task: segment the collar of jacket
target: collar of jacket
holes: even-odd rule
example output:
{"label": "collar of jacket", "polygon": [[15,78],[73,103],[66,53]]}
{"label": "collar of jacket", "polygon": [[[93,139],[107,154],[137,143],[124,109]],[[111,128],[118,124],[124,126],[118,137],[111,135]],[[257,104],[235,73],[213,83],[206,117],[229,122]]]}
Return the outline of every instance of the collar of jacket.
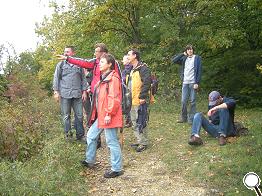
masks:
{"label": "collar of jacket", "polygon": [[145,63],[139,62],[137,66],[132,69],[134,71],[135,71],[139,70],[142,66],[147,65]]}

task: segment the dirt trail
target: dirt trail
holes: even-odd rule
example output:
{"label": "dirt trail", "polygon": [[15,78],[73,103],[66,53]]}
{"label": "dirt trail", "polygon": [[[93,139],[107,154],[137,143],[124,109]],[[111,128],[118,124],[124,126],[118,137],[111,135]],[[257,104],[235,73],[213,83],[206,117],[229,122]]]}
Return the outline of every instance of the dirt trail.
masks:
{"label": "dirt trail", "polygon": [[112,179],[105,179],[103,175],[106,168],[110,168],[107,157],[108,157],[108,151],[105,145],[97,151],[97,161],[102,162],[93,169],[86,169],[80,174],[87,177],[86,181],[89,185],[92,180],[89,195],[97,195],[101,196],[112,195],[126,196],[139,195],[146,195],[144,196],[157,195],[165,196],[174,195],[180,195],[178,196],[189,195],[196,196],[209,195],[205,188],[188,186],[186,181],[184,180],[182,176],[177,176],[169,172],[166,165],[157,157],[156,153],[150,152],[149,150],[139,153],[134,152],[130,147],[125,146],[123,153],[124,167],[124,173],[122,176]]}

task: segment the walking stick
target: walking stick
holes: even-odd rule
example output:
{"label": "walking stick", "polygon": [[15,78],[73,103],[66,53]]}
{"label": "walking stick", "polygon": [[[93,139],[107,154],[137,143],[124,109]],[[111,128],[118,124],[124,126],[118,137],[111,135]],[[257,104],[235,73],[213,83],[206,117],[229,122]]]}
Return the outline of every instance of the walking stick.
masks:
{"label": "walking stick", "polygon": [[[120,146],[121,146],[121,150],[123,150],[123,144],[124,144],[123,127],[124,125],[122,125],[122,127],[120,128],[120,137],[119,140],[120,140]],[[123,123],[123,124],[125,124]],[[123,118],[123,117],[122,117]],[[123,122],[124,122],[124,121]]]}

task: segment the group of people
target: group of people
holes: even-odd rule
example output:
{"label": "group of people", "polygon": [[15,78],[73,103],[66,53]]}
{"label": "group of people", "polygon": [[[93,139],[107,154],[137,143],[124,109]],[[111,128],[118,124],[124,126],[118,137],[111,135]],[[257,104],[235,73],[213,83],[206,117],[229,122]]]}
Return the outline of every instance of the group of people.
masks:
{"label": "group of people", "polygon": [[[141,152],[147,149],[149,143],[147,133],[147,125],[141,125],[139,121],[139,114],[142,110],[148,116],[148,107],[152,96],[150,92],[151,82],[151,72],[147,65],[142,63],[139,51],[135,49],[131,49],[123,58],[124,69],[121,71],[118,63],[112,55],[108,53],[106,45],[102,43],[95,44],[95,58],[91,59],[83,59],[75,57],[75,50],[73,46],[66,46],[63,55],[57,55],[60,62],[56,66],[53,83],[54,96],[60,103],[64,126],[65,139],[72,139],[73,135],[71,129],[71,108],[73,108],[76,133],[76,140],[87,143],[86,158],[80,163],[89,168],[94,168],[96,161],[96,151],[99,146],[100,133],[104,130],[107,145],[110,150],[111,169],[103,174],[105,178],[111,178],[119,176],[123,174],[122,161],[122,154],[117,132],[118,128],[123,127],[122,100],[122,83],[125,83],[132,95],[132,105],[130,113],[125,116],[125,123],[128,128],[132,125],[137,142],[131,145],[137,152]],[[192,133],[188,143],[191,145],[199,145],[203,144],[200,134],[201,126],[212,136],[219,138],[219,145],[226,145],[226,137],[236,134],[233,123],[234,119],[235,100],[230,98],[222,97],[218,91],[212,91],[209,95],[209,109],[207,113],[209,120],[201,113],[196,113],[196,97],[201,77],[202,70],[201,57],[194,54],[194,49],[192,45],[187,45],[184,52],[175,56],[172,60],[173,63],[181,64],[182,93],[181,104],[181,114],[178,123],[188,123],[192,124]],[[83,107],[88,118],[88,125],[89,129],[85,140],[85,135],[83,123]],[[187,110],[187,103],[189,98],[190,100],[190,110],[188,114]]]}
{"label": "group of people", "polygon": [[[146,126],[140,126],[138,118],[138,111],[142,105],[146,108],[145,112],[148,112],[148,106],[150,98],[151,76],[150,69],[140,61],[140,54],[138,50],[134,49],[129,50],[127,54],[123,57],[124,70],[121,72],[120,68],[118,63],[112,55],[108,53],[106,45],[98,42],[95,46],[95,59],[83,59],[75,57],[75,50],[73,46],[66,46],[63,55],[56,55],[61,61],[56,66],[53,83],[54,95],[57,101],[60,101],[61,110],[64,124],[64,131],[66,139],[74,137],[71,130],[71,108],[73,108],[75,121],[74,125],[76,130],[76,140],[81,141],[85,141],[83,123],[83,107],[88,117],[88,124],[90,127],[87,133],[86,138],[87,147],[86,152],[86,158],[80,163],[89,168],[94,168],[96,161],[96,151],[99,143],[100,133],[104,131],[107,145],[110,150],[111,169],[103,174],[105,178],[112,178],[123,174],[122,163],[122,154],[117,132],[118,128],[123,127],[122,102],[122,83],[126,84],[132,94],[132,106],[130,114],[126,115],[126,126],[132,125],[138,142],[131,145],[137,152],[141,152],[147,149],[148,145],[147,129]],[[91,71],[92,78],[89,77]]]}
{"label": "group of people", "polygon": [[[231,136],[236,136],[236,131],[234,125],[234,114],[236,105],[236,101],[232,98],[222,97],[218,91],[212,91],[209,95],[208,100],[209,98],[208,110],[207,115],[208,119],[201,113],[196,111],[196,99],[197,91],[199,88],[199,84],[201,79],[202,69],[201,57],[194,54],[194,49],[192,45],[187,45],[183,53],[174,56],[172,60],[173,63],[181,64],[181,71],[182,89],[181,108],[181,112],[180,119],[176,122],[181,123],[185,123],[187,122],[192,125],[191,131],[191,135],[188,142],[191,145],[201,145],[204,143],[200,137],[200,131],[202,126],[205,131],[215,138],[218,138],[219,145],[224,146],[226,143],[226,137]],[[190,101],[190,109],[188,114],[187,110],[187,104],[189,99]]]}

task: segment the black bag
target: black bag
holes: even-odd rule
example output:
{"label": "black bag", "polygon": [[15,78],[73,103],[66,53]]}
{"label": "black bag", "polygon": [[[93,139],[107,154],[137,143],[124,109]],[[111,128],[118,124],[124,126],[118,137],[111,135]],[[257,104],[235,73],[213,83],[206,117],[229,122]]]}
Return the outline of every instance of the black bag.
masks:
{"label": "black bag", "polygon": [[236,136],[247,135],[248,133],[248,128],[244,127],[244,125],[240,122],[234,122],[234,126],[236,131]]}
{"label": "black bag", "polygon": [[131,93],[127,86],[122,82],[121,81],[122,95],[122,114],[126,115],[129,114],[132,106],[132,98]]}

